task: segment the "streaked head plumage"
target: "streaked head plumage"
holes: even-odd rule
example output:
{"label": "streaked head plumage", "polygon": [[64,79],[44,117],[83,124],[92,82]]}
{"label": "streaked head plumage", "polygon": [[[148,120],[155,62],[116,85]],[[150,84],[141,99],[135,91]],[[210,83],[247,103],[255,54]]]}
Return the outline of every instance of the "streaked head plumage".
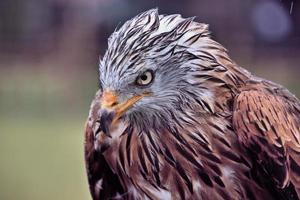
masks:
{"label": "streaked head plumage", "polygon": [[[203,87],[199,87],[199,81],[195,80],[195,76],[203,69],[216,67],[216,57],[215,53],[219,51],[226,52],[224,48],[216,42],[211,39],[208,30],[208,25],[195,22],[193,18],[182,18],[181,15],[159,15],[157,9],[153,9],[140,14],[128,21],[111,35],[108,41],[108,48],[103,58],[100,63],[100,81],[102,88],[112,90],[118,93],[118,97],[121,102],[143,93],[151,93],[134,104],[132,108],[128,111],[126,116],[139,124],[150,124],[159,121],[167,121],[173,116],[175,111],[189,104],[188,106],[203,100],[208,101],[212,101],[213,95],[208,88]],[[151,73],[153,80],[148,84],[144,86],[136,84],[137,79],[146,73]],[[206,111],[212,111],[212,107]]]}

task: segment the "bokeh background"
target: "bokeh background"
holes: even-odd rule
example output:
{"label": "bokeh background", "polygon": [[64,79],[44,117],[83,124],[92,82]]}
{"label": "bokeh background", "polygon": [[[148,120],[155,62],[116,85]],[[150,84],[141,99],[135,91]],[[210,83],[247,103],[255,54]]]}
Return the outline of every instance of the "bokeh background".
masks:
{"label": "bokeh background", "polygon": [[240,65],[258,75],[282,84],[299,97],[300,93],[300,1],[278,0],[161,0],[137,0],[0,0],[0,169],[0,200],[7,200],[66,200],[70,199],[75,200],[90,199],[85,173],[83,157],[83,128],[91,100],[97,88],[97,66],[99,57],[105,52],[107,38],[120,23],[147,9],[158,7],[160,13],[172,14],[179,13],[186,17],[197,16],[196,21],[209,23],[213,37],[228,49],[232,58]]}

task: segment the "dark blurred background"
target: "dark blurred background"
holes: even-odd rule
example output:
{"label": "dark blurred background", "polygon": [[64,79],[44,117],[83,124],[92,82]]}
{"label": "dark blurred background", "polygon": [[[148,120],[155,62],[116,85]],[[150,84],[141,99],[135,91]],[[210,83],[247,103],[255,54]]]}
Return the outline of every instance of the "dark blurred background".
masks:
{"label": "dark blurred background", "polygon": [[232,58],[240,65],[258,75],[282,84],[299,97],[300,93],[300,5],[298,0],[188,0],[184,1],[176,0],[147,1],[134,0],[0,0],[0,166],[0,199],[45,200],[90,199],[83,162],[83,128],[91,100],[97,88],[97,66],[99,57],[105,52],[108,37],[120,23],[147,9],[157,7],[162,14],[181,13],[184,17],[197,16],[196,21],[210,24],[213,37],[227,48]]}

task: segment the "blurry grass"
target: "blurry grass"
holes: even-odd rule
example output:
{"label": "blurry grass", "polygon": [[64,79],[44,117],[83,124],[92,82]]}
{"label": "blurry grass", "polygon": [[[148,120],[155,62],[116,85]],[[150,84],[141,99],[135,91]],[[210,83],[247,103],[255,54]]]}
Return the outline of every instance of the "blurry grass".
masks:
{"label": "blurry grass", "polygon": [[96,90],[97,85],[96,81],[97,77],[97,71],[93,70],[95,74],[79,73],[81,72],[64,74],[61,72],[30,71],[30,67],[25,70],[19,68],[0,71],[0,156],[1,160],[0,169],[0,199],[7,200],[54,200],[66,200],[70,199],[74,200],[91,199],[89,194],[85,171],[83,148],[83,135],[84,125],[88,112],[90,102]]}
{"label": "blurry grass", "polygon": [[18,118],[8,119],[1,116],[0,123],[0,156],[1,160],[0,171],[0,199],[11,200],[20,199],[27,200],[36,200],[40,199],[47,200],[55,199],[60,200],[72,199],[76,200],[89,199],[88,188],[84,169],[83,152],[83,130],[84,118],[54,118],[45,120],[41,118]]}

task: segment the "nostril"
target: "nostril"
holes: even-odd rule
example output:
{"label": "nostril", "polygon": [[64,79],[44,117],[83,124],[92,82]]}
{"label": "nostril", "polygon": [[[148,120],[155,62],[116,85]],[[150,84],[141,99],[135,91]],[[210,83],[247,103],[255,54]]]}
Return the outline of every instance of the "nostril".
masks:
{"label": "nostril", "polygon": [[119,103],[115,102],[114,102],[110,105],[113,107],[117,105]]}

